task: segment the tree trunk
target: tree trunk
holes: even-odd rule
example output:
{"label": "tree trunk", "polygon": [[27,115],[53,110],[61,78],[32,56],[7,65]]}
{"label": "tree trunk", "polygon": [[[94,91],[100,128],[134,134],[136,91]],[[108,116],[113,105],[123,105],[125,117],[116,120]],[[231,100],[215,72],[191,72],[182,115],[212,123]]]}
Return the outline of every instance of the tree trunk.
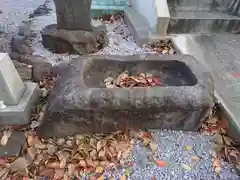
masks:
{"label": "tree trunk", "polygon": [[77,30],[92,31],[93,29],[91,22],[91,6],[92,0],[54,0],[55,6],[56,6],[57,22],[57,28],[60,29],[73,30]]}

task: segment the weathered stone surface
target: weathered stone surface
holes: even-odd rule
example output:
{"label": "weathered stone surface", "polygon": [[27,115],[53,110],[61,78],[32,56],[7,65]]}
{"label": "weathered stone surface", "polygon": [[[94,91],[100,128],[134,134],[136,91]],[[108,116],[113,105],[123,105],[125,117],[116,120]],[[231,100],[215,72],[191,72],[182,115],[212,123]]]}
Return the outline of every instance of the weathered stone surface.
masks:
{"label": "weathered stone surface", "polygon": [[22,55],[20,60],[18,61],[32,66],[32,72],[33,80],[38,81],[40,81],[44,75],[49,74],[51,71],[52,66],[51,63],[47,62],[45,58],[40,56],[32,55],[31,55],[25,54],[27,55]]}
{"label": "weathered stone surface", "polygon": [[21,59],[21,54],[16,52],[11,52],[10,51],[9,56],[12,60],[17,60]]}
{"label": "weathered stone surface", "polygon": [[240,1],[224,0],[204,0],[200,1],[196,0],[168,0],[169,9],[171,16],[169,23],[168,29],[168,33],[176,34],[181,33],[224,33],[228,32],[230,33],[234,33],[238,31],[240,27],[240,20],[239,13]]}
{"label": "weathered stone surface", "polygon": [[68,52],[73,53],[86,54],[93,53],[99,51],[99,49],[103,48],[108,42],[108,38],[106,34],[106,29],[104,26],[95,28],[90,32],[82,30],[75,30],[57,29],[57,25],[49,25],[44,28],[41,32],[43,41],[43,46],[48,49],[56,53],[63,53]]}
{"label": "weathered stone surface", "polygon": [[33,67],[32,66],[24,63],[19,62],[16,60],[12,60],[13,63],[16,69],[20,76],[23,80],[32,80],[32,73],[33,69],[32,71]]}
{"label": "weathered stone surface", "polygon": [[25,38],[21,36],[15,36],[12,38],[11,45],[12,51],[15,52],[22,54],[31,54],[33,53],[33,49],[27,44],[26,45]]}
{"label": "weathered stone surface", "polygon": [[[126,127],[155,128],[163,128],[189,130],[196,130],[201,124],[204,117],[212,107],[214,103],[213,99],[214,83],[210,72],[190,56],[178,56],[142,55],[140,56],[129,56],[125,57],[113,56],[100,57],[96,56],[81,57],[72,61],[71,63],[63,65],[58,69],[60,76],[49,98],[49,105],[42,124],[37,130],[38,134],[45,137],[56,136],[63,136],[85,132],[89,133],[96,132],[107,132],[112,131]],[[134,72],[139,71],[148,71],[153,72],[160,77],[166,87],[142,88],[105,88],[103,82],[105,77],[114,76],[126,69]]]}
{"label": "weathered stone surface", "polygon": [[82,1],[76,0],[67,0],[69,1],[61,0],[54,0],[55,6],[56,6],[57,22],[57,27],[58,29],[75,30],[91,31],[93,30],[91,22],[91,4],[92,0],[80,0]]}
{"label": "weathered stone surface", "polygon": [[26,135],[25,137],[24,132],[13,132],[13,133],[10,137],[6,145],[5,146],[1,146],[0,144],[0,157],[15,157],[20,155],[22,148],[25,145],[26,141]]}

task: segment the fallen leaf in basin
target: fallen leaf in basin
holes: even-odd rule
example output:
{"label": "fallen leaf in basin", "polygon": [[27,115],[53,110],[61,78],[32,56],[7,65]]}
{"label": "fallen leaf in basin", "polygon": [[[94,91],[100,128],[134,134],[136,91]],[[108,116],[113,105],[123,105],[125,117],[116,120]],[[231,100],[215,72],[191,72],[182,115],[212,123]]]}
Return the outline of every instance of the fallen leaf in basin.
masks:
{"label": "fallen leaf in basin", "polygon": [[58,162],[50,162],[48,163],[47,163],[46,167],[49,168],[54,168],[52,169],[60,168],[60,163]]}
{"label": "fallen leaf in basin", "polygon": [[28,135],[27,140],[28,146],[30,146],[30,147],[34,145],[34,136],[32,135]]}
{"label": "fallen leaf in basin", "polygon": [[73,164],[68,164],[68,168],[67,166],[68,170],[68,176],[72,177],[74,175],[75,167],[77,167]]}
{"label": "fallen leaf in basin", "polygon": [[191,171],[192,169],[193,168],[189,165],[187,164],[183,164],[180,166],[183,166],[181,167],[187,171]]}
{"label": "fallen leaf in basin", "polygon": [[81,167],[86,167],[87,164],[86,164],[85,160],[81,160],[80,159],[79,164]]}
{"label": "fallen leaf in basin", "polygon": [[55,169],[54,172],[55,172],[54,177],[54,179],[62,179],[64,175],[65,172],[64,169]]}
{"label": "fallen leaf in basin", "polygon": [[158,165],[160,167],[164,167],[168,166],[168,163],[166,161],[160,160],[155,160],[156,165]]}
{"label": "fallen leaf in basin", "polygon": [[55,153],[57,149],[58,148],[54,145],[52,144],[48,144],[46,145],[47,147],[47,152],[51,155]]}
{"label": "fallen leaf in basin", "polygon": [[6,145],[8,140],[12,133],[12,131],[10,130],[4,130],[3,133],[3,135],[1,139],[1,145],[4,146]]}

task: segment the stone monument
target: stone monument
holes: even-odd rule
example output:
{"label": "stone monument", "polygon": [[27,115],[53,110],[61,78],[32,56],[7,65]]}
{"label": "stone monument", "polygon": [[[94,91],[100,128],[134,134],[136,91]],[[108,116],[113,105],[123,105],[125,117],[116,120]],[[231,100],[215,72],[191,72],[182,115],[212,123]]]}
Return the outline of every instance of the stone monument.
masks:
{"label": "stone monument", "polygon": [[35,104],[38,99],[39,92],[38,90],[38,86],[36,83],[28,82],[24,82],[22,81],[9,56],[7,53],[0,53],[0,125],[19,125],[26,124],[29,122],[32,109],[33,109]]}
{"label": "stone monument", "polygon": [[43,42],[43,46],[48,49],[56,53],[66,53],[64,52],[83,54],[87,54],[96,52],[107,44],[108,40],[106,33],[106,28],[103,26],[96,27],[92,25],[91,12],[91,4],[92,0],[54,0],[55,6],[56,6],[57,24],[48,25],[41,31]]}

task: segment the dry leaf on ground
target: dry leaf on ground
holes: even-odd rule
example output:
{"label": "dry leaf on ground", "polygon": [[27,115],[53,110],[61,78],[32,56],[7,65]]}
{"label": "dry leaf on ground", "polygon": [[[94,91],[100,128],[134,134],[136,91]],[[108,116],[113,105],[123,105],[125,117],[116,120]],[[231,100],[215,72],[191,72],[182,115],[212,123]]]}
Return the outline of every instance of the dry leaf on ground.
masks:
{"label": "dry leaf on ground", "polygon": [[149,145],[152,152],[156,152],[157,150],[157,144],[154,142],[150,142]]}
{"label": "dry leaf on ground", "polygon": [[221,162],[219,158],[216,158],[213,162],[213,166],[216,167],[220,167],[221,166]]}
{"label": "dry leaf on ground", "polygon": [[195,161],[200,161],[200,157],[196,156],[191,156],[191,159]]}
{"label": "dry leaf on ground", "polygon": [[1,139],[1,145],[4,146],[6,145],[8,140],[12,133],[12,130],[4,130],[3,133],[3,135]]}
{"label": "dry leaf on ground", "polygon": [[160,167],[164,167],[168,166],[168,163],[166,161],[160,160],[155,160],[156,165],[158,165]]}
{"label": "dry leaf on ground", "polygon": [[221,171],[221,167],[215,167],[215,172],[216,174],[220,174]]}
{"label": "dry leaf on ground", "polygon": [[103,173],[104,169],[104,167],[102,166],[97,166],[95,172],[95,173],[99,174]]}

